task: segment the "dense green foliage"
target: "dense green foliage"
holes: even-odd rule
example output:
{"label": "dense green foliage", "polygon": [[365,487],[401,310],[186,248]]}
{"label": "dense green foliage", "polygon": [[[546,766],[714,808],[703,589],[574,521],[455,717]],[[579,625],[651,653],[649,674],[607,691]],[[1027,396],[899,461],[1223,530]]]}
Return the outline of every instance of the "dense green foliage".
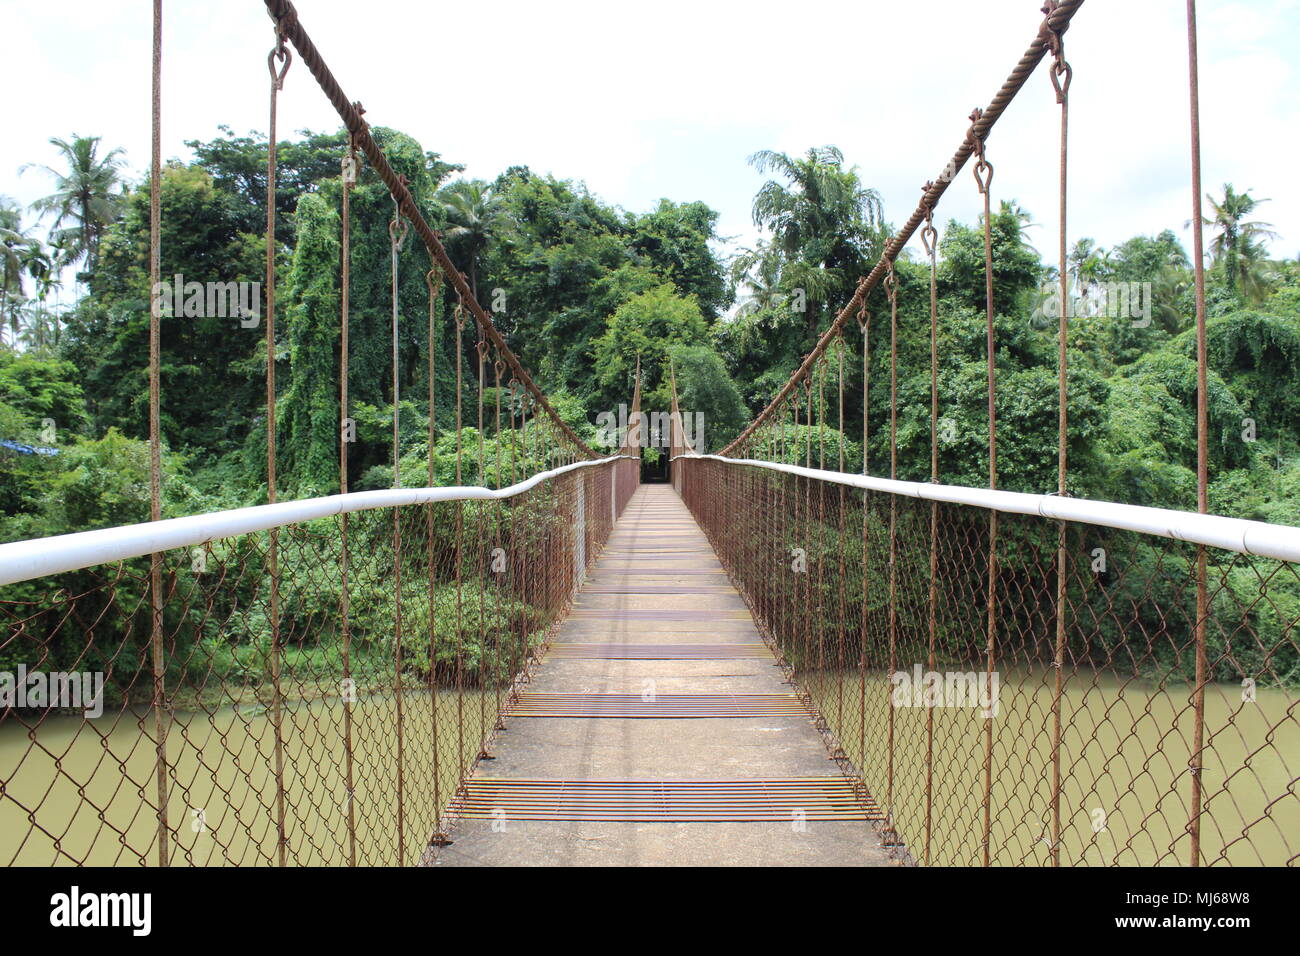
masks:
{"label": "dense green foliage", "polygon": [[[648,213],[627,212],[593,196],[582,183],[512,167],[490,182],[451,178],[461,170],[399,131],[375,127],[374,136],[511,344],[569,423],[590,440],[597,415],[629,401],[639,361],[647,412],[668,409],[671,370],[684,413],[703,413],[708,451],[725,446],[778,390],[878,255],[890,232],[879,197],[832,146],[795,156],[762,151],[752,163],[770,176],[753,203],[763,240],[726,261],[718,251],[717,214],[703,202],[663,200]],[[39,455],[0,449],[0,537],[11,540],[143,520],[148,517],[148,186],[119,181],[120,156],[91,137],[56,141],[67,163],[34,212],[54,217],[44,243],[11,202],[0,202],[1,314],[10,332],[0,354],[0,439],[57,450]],[[1191,265],[1175,234],[1168,230],[1102,249],[1082,238],[1070,254],[1069,490],[1075,495],[1175,508],[1194,508],[1196,378]],[[1252,220],[1260,201],[1229,186],[1213,205],[1209,306],[1211,506],[1219,513],[1300,525],[1300,264],[1266,258],[1267,224]],[[278,145],[276,373],[281,498],[328,494],[339,489],[342,133],[306,134]],[[264,501],[266,316],[184,315],[175,303],[161,315],[161,390],[167,514],[191,513]],[[429,418],[434,416],[434,480],[456,482],[459,446],[462,482],[508,483],[539,468],[530,436],[467,417],[459,437],[454,427],[458,354],[465,409],[474,407],[479,389],[472,323],[458,336],[447,292],[433,305],[435,329],[429,340],[428,254],[412,235],[398,253],[400,471],[405,485],[427,482]],[[1056,274],[1026,239],[1029,215],[1005,200],[993,214],[1000,486],[1018,491],[1054,491],[1057,453]],[[192,160],[168,164],[162,176],[162,276],[206,283],[263,282],[267,143],[224,130],[209,142],[191,142]],[[356,442],[349,452],[351,489],[385,487],[392,483],[391,197],[372,170],[363,167],[352,195],[349,384]],[[979,486],[988,482],[983,234],[981,226],[948,221],[941,231],[938,272],[939,481]],[[818,382],[817,424],[793,426],[766,450],[771,457],[860,470],[864,446],[872,472],[883,473],[889,460],[889,308],[879,288],[868,303],[869,382],[862,381],[862,334],[847,335],[842,433],[835,371]],[[929,478],[930,347],[928,262],[898,261],[898,472],[900,478]],[[59,266],[82,263],[76,306],[53,318],[45,300]],[[1142,312],[1114,310],[1117,285],[1133,290]],[[501,612],[532,627],[537,610],[513,605]],[[248,666],[247,652],[222,649],[231,669]],[[435,408],[426,402],[429,359],[435,366]],[[510,399],[486,381],[488,408]],[[361,596],[357,620],[384,597]]]}

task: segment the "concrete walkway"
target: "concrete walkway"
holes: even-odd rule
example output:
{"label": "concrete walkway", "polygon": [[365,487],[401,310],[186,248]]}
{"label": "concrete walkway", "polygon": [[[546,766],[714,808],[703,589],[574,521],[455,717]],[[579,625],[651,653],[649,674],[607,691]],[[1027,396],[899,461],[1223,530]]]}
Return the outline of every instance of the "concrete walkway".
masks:
{"label": "concrete walkway", "polygon": [[[653,694],[659,699],[676,694],[791,694],[773,658],[636,660],[571,658],[565,644],[663,645],[668,644],[756,644],[762,640],[742,599],[732,588],[706,538],[670,485],[640,487],[619,522],[548,654],[525,690],[528,695]],[[837,777],[838,771],[808,716],[723,718],[511,717],[494,744],[495,760],[480,762],[475,778],[662,781]],[[520,820],[499,811],[498,819],[461,819],[450,832],[453,844],[440,850],[435,865],[885,865],[887,861],[870,824],[862,821],[718,822],[641,822]]]}

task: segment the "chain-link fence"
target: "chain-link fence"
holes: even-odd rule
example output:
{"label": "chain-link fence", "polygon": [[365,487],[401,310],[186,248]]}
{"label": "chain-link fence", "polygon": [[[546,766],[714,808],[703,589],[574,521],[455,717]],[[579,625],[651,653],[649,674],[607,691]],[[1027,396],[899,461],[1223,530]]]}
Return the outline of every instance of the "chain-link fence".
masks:
{"label": "chain-link fence", "polygon": [[161,553],[161,642],[152,641],[149,555],[40,577],[0,587],[0,672],[9,675],[10,698],[0,715],[0,860],[7,864],[417,864],[446,831],[445,808],[487,746],[539,649],[548,639],[638,481],[636,460],[626,457],[563,468],[515,495],[378,507],[213,539]]}
{"label": "chain-link fence", "polygon": [[[1181,864],[1292,865],[1300,852],[1300,720],[1300,568],[1296,564],[1128,530],[930,500],[853,486],[850,476],[814,477],[793,469],[686,456],[675,461],[675,481],[773,645],[822,720],[847,770],[860,778],[888,816],[884,838],[902,860],[939,865],[981,865],[1017,865]],[[1205,551],[1208,606],[1197,615],[1197,564]],[[1198,631],[1204,647],[1203,682],[1197,683]],[[1064,555],[1064,601],[1058,598],[1058,555]]]}

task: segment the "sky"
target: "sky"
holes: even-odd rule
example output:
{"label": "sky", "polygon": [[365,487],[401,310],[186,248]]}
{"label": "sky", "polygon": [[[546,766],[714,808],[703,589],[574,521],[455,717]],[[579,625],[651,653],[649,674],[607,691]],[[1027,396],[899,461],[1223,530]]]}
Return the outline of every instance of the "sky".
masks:
{"label": "sky", "polygon": [[[476,178],[490,179],[512,164],[585,182],[596,196],[631,211],[651,210],[661,198],[705,202],[718,211],[723,253],[754,242],[751,201],[764,180],[746,161],[760,148],[796,153],[834,143],[882,198],[887,221],[901,225],[914,207],[924,181],[936,178],[963,138],[972,107],[987,105],[1038,29],[1040,0],[773,3],[660,0],[653,4],[485,0],[442,4],[388,0],[296,0],[300,17],[350,99],[362,101],[371,124],[398,127]],[[1074,76],[1070,92],[1069,241],[1088,236],[1104,247],[1170,227],[1189,248],[1191,207],[1185,3],[1181,0],[1087,0],[1065,37]],[[96,135],[125,150],[129,175],[143,177],[149,162],[151,5],[147,0],[0,0],[10,88],[9,119],[0,134],[0,193],[26,203],[52,190],[48,176],[19,166],[57,162],[49,136]],[[1269,247],[1274,258],[1300,256],[1300,79],[1293,57],[1300,48],[1300,0],[1203,0],[1198,4],[1204,186],[1217,195],[1226,181],[1268,200],[1257,213],[1280,235]],[[163,157],[188,158],[184,140],[213,138],[224,123],[239,133],[266,130],[272,24],[259,0],[164,0]],[[988,138],[994,199],[1015,198],[1037,222],[1028,239],[1042,251],[1056,249],[1058,110],[1045,68],[1041,65]],[[280,131],[337,129],[337,118],[302,62],[293,62],[280,103]],[[975,222],[980,202],[969,166],[941,201],[938,218]]]}

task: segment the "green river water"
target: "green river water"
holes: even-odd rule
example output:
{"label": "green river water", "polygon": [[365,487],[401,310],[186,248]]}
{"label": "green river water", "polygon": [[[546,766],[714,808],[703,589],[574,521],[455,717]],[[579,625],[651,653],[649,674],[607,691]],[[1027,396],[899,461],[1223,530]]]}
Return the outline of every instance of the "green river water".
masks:
{"label": "green river water", "polygon": [[[1187,863],[1191,716],[1185,687],[1159,692],[1101,676],[1073,674],[1062,697],[1062,864],[1170,865]],[[155,864],[157,824],[148,798],[157,791],[151,715],[128,713],[84,724],[77,717],[50,717],[39,728],[37,747],[16,719],[0,725],[0,778],[6,785],[0,804],[0,862],[44,865],[82,860],[91,864]],[[1295,699],[1285,691],[1260,689],[1254,702],[1243,703],[1237,686],[1213,686],[1207,692],[1202,848],[1206,863],[1281,865],[1300,847],[1300,800],[1292,783],[1300,764],[1300,725],[1288,712]],[[210,715],[178,715],[168,734],[170,824],[177,833],[170,857],[173,865],[265,864],[276,859],[274,730],[268,713],[227,708]],[[994,727],[991,846],[995,865],[1049,863],[1053,688],[1049,674],[1004,675]],[[287,706],[284,713],[286,816],[290,864],[337,865],[349,860],[342,706],[337,700]],[[933,712],[931,863],[938,865],[979,864],[981,856],[985,721],[969,708],[936,708]],[[352,708],[357,860],[362,864],[397,862],[395,701],[371,696]],[[888,684],[882,674],[869,676],[863,708],[858,675],[804,677],[824,713],[865,773],[875,799],[886,803]],[[413,692],[404,698],[404,861],[415,862],[435,826],[430,696]],[[916,859],[924,854],[927,733],[926,708],[895,708],[893,803],[899,833]],[[457,739],[457,700],[451,692],[439,696],[440,799],[455,786],[457,753],[470,760],[495,713],[495,700],[464,695],[464,739]],[[865,754],[856,742],[864,725]]]}

